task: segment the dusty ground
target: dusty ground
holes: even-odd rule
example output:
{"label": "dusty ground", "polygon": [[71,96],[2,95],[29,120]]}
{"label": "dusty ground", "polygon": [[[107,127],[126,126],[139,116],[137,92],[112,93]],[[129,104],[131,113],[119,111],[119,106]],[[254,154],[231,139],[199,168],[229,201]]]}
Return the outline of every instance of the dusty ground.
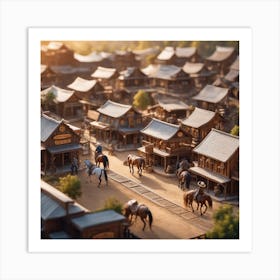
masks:
{"label": "dusty ground", "polygon": [[[105,182],[103,178],[101,188],[97,188],[97,178],[92,178],[90,183],[84,169],[79,174],[82,185],[82,196],[77,201],[88,209],[93,211],[102,208],[105,202],[109,197],[113,197],[124,203],[133,198],[139,202],[147,205],[150,209],[154,217],[152,228],[152,232],[147,225],[145,231],[142,231],[142,222],[139,218],[136,223],[129,228],[133,233],[141,238],[156,239],[185,239],[194,237],[206,233],[201,228],[196,226],[201,222],[208,221],[210,226],[212,223],[212,218],[213,211],[219,207],[221,203],[213,202],[213,209],[208,209],[205,215],[201,216],[196,211],[194,218],[189,222],[181,217],[173,213],[125,187],[119,183],[109,179],[109,185],[105,187]],[[183,191],[177,187],[177,179],[165,177],[152,173],[148,173],[144,172],[142,177],[139,177],[137,173],[134,175],[130,174],[128,166],[123,165],[123,162],[126,158],[129,152],[116,152],[113,157],[109,155],[105,150],[104,154],[108,155],[110,163],[110,169],[137,182],[140,182],[149,187],[154,192],[178,205],[183,206]],[[92,156],[83,156],[82,163],[83,165],[83,159],[89,158],[93,161]]]}

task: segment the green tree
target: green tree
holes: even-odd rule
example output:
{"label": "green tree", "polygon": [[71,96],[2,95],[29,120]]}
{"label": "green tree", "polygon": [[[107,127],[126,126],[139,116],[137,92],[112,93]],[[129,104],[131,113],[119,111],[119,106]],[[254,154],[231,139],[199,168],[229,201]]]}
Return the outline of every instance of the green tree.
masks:
{"label": "green tree", "polygon": [[50,92],[47,93],[43,96],[41,96],[41,103],[46,109],[50,108],[48,107],[53,104],[55,98],[55,94],[54,93],[50,91]]}
{"label": "green tree", "polygon": [[150,105],[152,104],[152,101],[150,96],[147,92],[143,90],[139,90],[135,95],[133,99],[133,106],[137,108],[137,109],[144,110]]}
{"label": "green tree", "polygon": [[100,211],[109,210],[113,210],[117,212],[118,213],[122,214],[122,203],[114,197],[109,197],[105,202],[103,208],[99,209],[98,212]]}
{"label": "green tree", "polygon": [[231,129],[230,134],[237,136],[239,136],[239,126],[237,125],[233,125],[235,126]]}
{"label": "green tree", "polygon": [[81,196],[81,183],[77,176],[75,174],[75,176],[68,174],[70,175],[68,175],[64,177],[60,177],[58,186],[59,190],[66,194],[70,197],[74,199]]}
{"label": "green tree", "polygon": [[209,239],[238,239],[239,237],[239,213],[234,213],[234,211],[233,206],[229,205],[225,205],[220,207],[219,208],[213,215],[214,221],[214,226],[212,230],[206,233],[206,238]]}

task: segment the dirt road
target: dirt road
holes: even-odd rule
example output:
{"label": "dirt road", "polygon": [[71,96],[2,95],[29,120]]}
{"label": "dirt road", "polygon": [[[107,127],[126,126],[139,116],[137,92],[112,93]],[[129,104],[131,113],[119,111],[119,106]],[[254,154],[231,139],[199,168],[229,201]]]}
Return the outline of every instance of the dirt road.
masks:
{"label": "dirt road", "polygon": [[[139,219],[129,228],[133,233],[141,238],[152,239],[188,239],[205,233],[206,229],[210,229],[213,223],[211,218],[213,211],[221,204],[214,202],[213,209],[208,209],[205,215],[201,216],[198,212],[193,213],[189,212],[187,219],[173,213],[166,208],[160,206],[148,199],[126,187],[122,184],[110,179],[108,188],[104,185],[104,179],[101,188],[97,188],[97,182],[96,178],[92,178],[90,183],[85,171],[80,171],[79,175],[82,185],[82,195],[77,201],[92,211],[102,208],[105,202],[109,197],[113,197],[124,203],[133,198],[139,202],[147,205],[150,209],[153,215],[153,221],[152,230],[147,226],[144,232],[142,229],[144,223]],[[108,155],[110,163],[110,170],[114,171],[134,181],[134,182],[143,184],[153,192],[179,206],[184,207],[183,202],[183,191],[178,188],[176,178],[170,178],[161,176],[154,173],[148,173],[144,172],[141,178],[138,174],[134,175],[129,173],[129,168],[122,163],[126,159],[128,152],[117,153],[113,156],[109,156],[106,151],[103,153]],[[84,156],[84,159],[89,157]]]}

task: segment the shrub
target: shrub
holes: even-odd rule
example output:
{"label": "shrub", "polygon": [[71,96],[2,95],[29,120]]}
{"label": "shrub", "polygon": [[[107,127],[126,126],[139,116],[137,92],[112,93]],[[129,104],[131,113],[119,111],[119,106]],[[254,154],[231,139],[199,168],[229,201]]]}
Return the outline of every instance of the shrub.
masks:
{"label": "shrub", "polygon": [[105,202],[103,208],[98,210],[98,212],[100,211],[109,210],[113,210],[117,212],[118,213],[122,214],[122,203],[120,201],[113,197],[109,197]]}
{"label": "shrub", "polygon": [[214,214],[213,216],[214,220],[214,226],[212,230],[206,233],[206,238],[209,239],[238,239],[239,237],[239,214],[234,214],[234,210],[232,206],[230,205],[224,205],[226,206],[221,206]]}
{"label": "shrub", "polygon": [[239,136],[239,127],[240,126],[236,125],[231,129],[231,132],[230,132],[232,135]]}
{"label": "shrub", "polygon": [[137,108],[137,109],[144,110],[150,105],[152,104],[152,101],[150,95],[146,92],[142,90],[139,90],[135,95],[133,99],[133,106]]}
{"label": "shrub", "polygon": [[58,187],[60,191],[61,191],[70,197],[74,199],[81,196],[81,183],[77,176],[76,175],[74,176],[69,174],[67,176],[59,178],[59,185]]}

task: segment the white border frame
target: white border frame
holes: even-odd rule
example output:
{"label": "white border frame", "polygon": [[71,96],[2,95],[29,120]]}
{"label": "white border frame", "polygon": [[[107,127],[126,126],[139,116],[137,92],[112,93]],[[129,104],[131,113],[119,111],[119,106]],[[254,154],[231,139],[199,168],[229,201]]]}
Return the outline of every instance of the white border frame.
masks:
{"label": "white border frame", "polygon": [[[29,94],[28,103],[29,107],[28,156],[28,173],[29,191],[28,195],[29,207],[28,215],[29,219],[28,228],[28,252],[158,252],[250,252],[252,248],[252,33],[250,28],[198,28],[176,27],[149,27],[117,28],[99,27],[97,28],[29,28],[28,70]],[[115,40],[120,41],[154,40],[185,41],[239,41],[240,61],[240,178],[240,240],[129,240],[41,240],[40,235],[40,155],[40,110],[39,90],[40,86],[40,42],[45,40],[61,40],[92,41],[96,40],[109,41]]]}

